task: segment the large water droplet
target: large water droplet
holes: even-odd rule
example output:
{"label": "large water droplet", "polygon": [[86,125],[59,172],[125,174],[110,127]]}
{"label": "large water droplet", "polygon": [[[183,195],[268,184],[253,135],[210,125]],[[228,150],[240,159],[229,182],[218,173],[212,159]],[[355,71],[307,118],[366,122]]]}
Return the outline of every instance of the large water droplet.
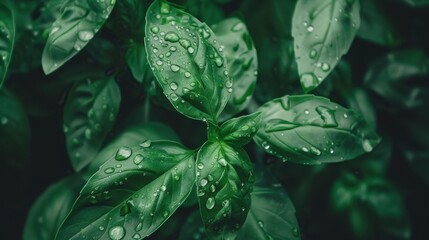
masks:
{"label": "large water droplet", "polygon": [[146,148],[150,147],[151,145],[151,140],[147,140],[143,141],[140,145],[141,147]]}
{"label": "large water droplet", "polygon": [[121,161],[128,159],[131,155],[132,153],[132,149],[128,147],[122,147],[120,148],[119,148],[115,156],[115,158],[116,160]]}
{"label": "large water droplet", "polygon": [[174,82],[171,82],[170,85],[170,89],[174,91],[178,89],[178,85]]}
{"label": "large water droplet", "polygon": [[134,158],[133,161],[136,165],[140,164],[143,160],[144,159],[142,155],[141,154],[137,154]]}
{"label": "large water droplet", "polygon": [[87,41],[91,40],[94,36],[94,35],[93,31],[87,30],[83,30],[78,33],[78,36],[81,41]]}
{"label": "large water droplet", "polygon": [[322,71],[326,72],[330,70],[330,65],[326,63],[323,63],[321,66]]}
{"label": "large water droplet", "polygon": [[214,60],[217,67],[222,67],[223,65],[223,59],[220,57],[216,57],[215,60]]}
{"label": "large water droplet", "polygon": [[301,76],[300,80],[304,91],[307,92],[308,92],[314,89],[319,83],[319,82],[316,76],[312,73],[307,73],[302,75]]}
{"label": "large water droplet", "polygon": [[179,42],[182,47],[187,49],[188,48],[191,46],[191,42],[189,40],[185,39],[180,39],[180,40]]}
{"label": "large water droplet", "polygon": [[362,146],[364,150],[364,151],[369,152],[371,152],[373,149],[373,145],[370,140],[366,139],[365,138],[362,142]]}
{"label": "large water droplet", "polygon": [[210,210],[214,208],[215,204],[215,199],[213,197],[209,197],[206,202],[206,208]]}
{"label": "large water droplet", "polygon": [[172,43],[177,42],[179,41],[179,37],[176,33],[172,32],[168,32],[164,37],[165,41],[174,42]]}
{"label": "large water droplet", "polygon": [[111,228],[109,232],[109,237],[113,240],[121,240],[125,235],[125,229],[121,226],[115,226]]}
{"label": "large water droplet", "polygon": [[202,163],[198,163],[197,166],[198,169],[202,170],[204,168],[204,164]]}
{"label": "large water droplet", "polygon": [[104,172],[107,174],[110,174],[114,172],[116,170],[112,167],[108,167],[110,168],[106,168]]}
{"label": "large water droplet", "polygon": [[173,64],[170,66],[171,70],[171,71],[176,72],[178,72],[180,69],[181,68],[177,65]]}
{"label": "large water droplet", "polygon": [[309,32],[313,32],[314,31],[314,27],[312,25],[308,25],[310,26],[307,26],[307,31]]}
{"label": "large water droplet", "polygon": [[203,188],[204,187],[207,185],[208,181],[207,179],[203,178],[202,178],[200,182],[200,184]]}
{"label": "large water droplet", "polygon": [[159,28],[155,26],[156,27],[152,27],[151,30],[152,33],[157,34],[159,32]]}

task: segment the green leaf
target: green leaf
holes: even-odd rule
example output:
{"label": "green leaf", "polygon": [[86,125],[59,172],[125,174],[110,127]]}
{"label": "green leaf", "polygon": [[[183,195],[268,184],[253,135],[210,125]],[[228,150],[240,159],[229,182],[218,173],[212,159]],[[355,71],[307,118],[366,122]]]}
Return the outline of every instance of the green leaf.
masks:
{"label": "green leaf", "polygon": [[76,199],[79,195],[79,191],[84,185],[84,181],[77,175],[73,175],[63,179],[60,181],[52,185],[47,189],[44,192],[35,202],[29,212],[24,229],[23,236],[23,240],[43,240],[54,239],[57,231],[63,221],[71,209]]}
{"label": "green leaf", "polygon": [[358,0],[323,0],[319,1],[309,0],[298,0],[293,17],[293,23],[292,34],[294,38],[295,52],[302,87],[305,92],[309,92],[318,86],[328,75],[334,68],[342,56],[348,51],[360,25],[360,19],[359,12],[360,8]]}
{"label": "green leaf", "polygon": [[287,96],[273,100],[265,104],[258,110],[262,112],[261,120],[262,119],[261,127],[254,138],[257,144],[270,153],[284,161],[290,161],[303,164],[315,164],[344,161],[352,159],[364,153],[369,152],[377,145],[380,140],[378,136],[367,128],[366,124],[358,114],[354,112],[336,104],[325,98],[312,95],[299,95],[295,96]]}
{"label": "green leaf", "polygon": [[359,180],[354,174],[344,174],[334,185],[331,194],[331,199],[333,206],[336,211],[349,213],[350,222],[357,236],[362,229],[366,229],[367,233],[360,237],[368,238],[372,234],[383,235],[388,237],[385,239],[411,239],[411,233],[410,224],[404,204],[401,195],[395,187],[387,181],[381,178],[370,178]]}
{"label": "green leaf", "polygon": [[107,78],[104,76],[95,75],[94,77],[87,78],[76,83],[69,93],[67,101],[64,108],[63,123],[64,121],[64,130],[68,152],[70,158],[73,166],[76,171],[80,171],[91,162],[98,152],[103,142],[115,123],[116,118],[121,100],[120,90],[116,82],[113,78]]}
{"label": "green leaf", "polygon": [[429,75],[429,58],[422,49],[409,49],[391,53],[375,61],[371,66],[366,74],[364,79],[365,85],[378,95],[382,97],[389,105],[393,105],[395,107],[412,109],[419,108],[423,108],[428,105],[429,99],[429,94],[427,84],[427,78]]}
{"label": "green leaf", "polygon": [[0,90],[0,162],[9,164],[15,167],[26,167],[28,163],[30,155],[30,141],[31,139],[30,128],[27,116],[23,107],[18,99],[10,92],[5,87]]}
{"label": "green leaf", "polygon": [[222,114],[223,119],[226,119],[244,110],[248,104],[255,89],[257,77],[258,62],[257,59],[257,53],[250,35],[244,23],[239,18],[229,18],[217,24],[212,27],[213,31],[222,47],[224,53],[228,64],[228,74],[231,78],[234,86],[231,96]]}
{"label": "green leaf", "polygon": [[261,112],[257,112],[250,115],[242,116],[238,118],[231,119],[221,125],[220,130],[220,138],[229,144],[240,146],[242,146],[248,143],[256,133],[259,129],[261,117]]}
{"label": "green leaf", "polygon": [[255,181],[251,163],[248,155],[241,147],[233,147],[221,142],[207,142],[200,149],[197,156],[197,180],[196,178],[198,201],[199,201],[200,211],[209,239],[234,239],[238,230],[244,222],[250,207],[250,193],[252,189],[253,182]]}
{"label": "green leaf", "polygon": [[0,88],[1,88],[7,72],[11,58],[12,58],[12,53],[14,45],[15,37],[15,24],[13,12],[6,6],[0,2]]}
{"label": "green leaf", "polygon": [[133,43],[127,50],[126,53],[126,59],[128,66],[129,67],[134,78],[139,82],[143,82],[144,77],[145,73],[149,66],[147,62],[147,57],[145,48],[144,44]]}
{"label": "green leaf", "polygon": [[115,4],[116,0],[108,0],[104,1],[94,0],[68,0],[63,4],[61,11],[61,16],[57,18],[53,24],[49,34],[49,37],[45,46],[42,57],[42,63],[43,69],[46,74],[49,74],[56,70],[84,48],[99,30],[109,16]]}
{"label": "green leaf", "polygon": [[215,4],[213,0],[185,0],[184,8],[191,14],[202,21],[206,22],[208,25],[212,25],[217,23],[225,19],[225,15],[223,10],[219,6]]}
{"label": "green leaf", "polygon": [[361,24],[357,34],[360,38],[379,44],[383,46],[393,47],[397,46],[403,42],[404,40],[398,31],[396,26],[392,19],[387,13],[383,7],[384,5],[384,1],[374,0],[360,0],[361,6]]}
{"label": "green leaf", "polygon": [[149,63],[166,96],[175,108],[179,112],[190,118],[215,122],[226,104],[232,91],[232,81],[226,73],[227,69],[227,63],[213,32],[209,27],[192,16],[163,1],[156,1],[149,7],[146,18],[146,47]]}
{"label": "green leaf", "polygon": [[146,141],[136,147],[124,146],[118,149],[117,154],[106,162],[90,179],[82,191],[71,212],[57,234],[56,239],[82,239],[86,237],[93,239],[141,239],[151,234],[156,230],[170,217],[189,195],[195,182],[195,153],[186,149],[180,144],[167,141]]}
{"label": "green leaf", "polygon": [[426,7],[424,6],[429,5],[429,0],[400,0],[403,2],[413,7]]}
{"label": "green leaf", "polygon": [[177,142],[181,142],[176,134],[171,128],[166,125],[160,123],[154,122],[144,122],[142,123],[136,124],[128,127],[124,129],[103,148],[95,157],[89,164],[87,168],[83,172],[84,178],[87,179],[97,171],[101,165],[105,163],[109,159],[113,157],[116,153],[118,148],[122,146],[134,146],[139,144],[147,140],[168,140]]}
{"label": "green leaf", "polygon": [[301,239],[298,227],[298,223],[295,214],[295,209],[289,197],[284,190],[282,186],[266,173],[260,175],[263,175],[256,178],[256,182],[252,193],[251,194],[251,207],[246,221],[240,230],[238,236],[238,240],[256,239],[265,240],[288,240]]}

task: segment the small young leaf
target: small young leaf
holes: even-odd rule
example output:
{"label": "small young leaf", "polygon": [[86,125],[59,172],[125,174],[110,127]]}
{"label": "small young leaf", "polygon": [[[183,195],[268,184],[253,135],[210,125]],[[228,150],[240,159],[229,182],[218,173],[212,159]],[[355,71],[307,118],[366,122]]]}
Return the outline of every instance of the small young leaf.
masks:
{"label": "small young leaf", "polygon": [[221,125],[220,130],[220,138],[229,144],[237,145],[242,146],[248,143],[256,133],[259,128],[261,117],[261,113],[257,112],[250,115],[242,116],[238,118],[231,119]]}
{"label": "small young leaf", "polygon": [[242,148],[230,146],[220,142],[207,142],[201,148],[197,156],[197,180],[196,178],[198,201],[199,201],[200,211],[209,239],[234,239],[238,230],[244,222],[250,207],[250,193],[252,189],[253,182],[255,181],[250,160],[248,155]]}
{"label": "small young leaf", "polygon": [[11,166],[22,168],[28,166],[28,162],[30,155],[30,127],[27,116],[23,107],[18,99],[10,92],[5,87],[0,90],[0,162],[5,163]]}
{"label": "small young leaf", "polygon": [[1,88],[7,72],[12,55],[13,48],[15,39],[15,25],[13,13],[8,7],[0,3],[0,88]]}
{"label": "small young leaf", "polygon": [[77,83],[71,90],[64,108],[64,132],[66,136],[66,140],[68,152],[70,158],[73,166],[76,171],[80,171],[91,162],[96,155],[107,135],[109,133],[115,122],[121,100],[120,90],[117,84],[113,78],[107,78],[103,76],[96,76],[93,78],[87,78]]}
{"label": "small young leaf", "polygon": [[379,137],[371,131],[369,131],[365,123],[358,114],[350,110],[344,108],[332,102],[325,98],[312,95],[298,95],[296,96],[287,96],[270,101],[264,105],[258,110],[262,112],[261,121],[261,127],[254,138],[257,144],[268,152],[280,158],[284,161],[290,161],[303,164],[316,164],[343,161],[352,159],[366,152],[370,152],[379,141]]}
{"label": "small young leaf", "polygon": [[149,66],[147,62],[147,57],[145,48],[144,44],[133,43],[127,50],[126,53],[126,59],[128,66],[129,67],[134,78],[139,82],[143,82],[143,79],[146,71]]}
{"label": "small young leaf", "polygon": [[305,92],[309,92],[318,86],[324,80],[337,64],[343,54],[347,52],[359,28],[360,22],[360,17],[359,13],[360,7],[358,0],[335,0],[337,1],[325,0],[318,1],[310,0],[298,0],[293,17],[293,23],[292,34],[294,38],[295,52],[302,87]]}
{"label": "small young leaf", "polygon": [[222,48],[227,60],[228,66],[226,73],[231,77],[234,87],[229,100],[220,118],[226,119],[244,110],[248,104],[254,91],[256,83],[258,66],[257,53],[250,35],[245,24],[239,18],[229,18],[213,26],[212,28]]}
{"label": "small young leaf", "polygon": [[279,183],[278,183],[268,175],[266,174],[256,178],[255,186],[251,195],[251,207],[247,218],[243,226],[240,230],[237,239],[240,240],[258,239],[265,240],[297,240],[301,239],[300,236],[298,224],[295,214],[295,209],[289,197]]}
{"label": "small young leaf", "polygon": [[56,70],[84,48],[99,30],[109,16],[115,4],[116,0],[107,0],[103,1],[95,0],[68,0],[62,7],[61,12],[61,16],[57,18],[53,24],[46,44],[42,56],[42,63],[43,69],[46,74],[49,74]]}
{"label": "small young leaf", "polygon": [[71,212],[57,234],[56,239],[81,239],[91,237],[91,239],[141,239],[151,234],[156,230],[170,217],[189,195],[195,182],[195,152],[186,149],[180,144],[167,141],[146,141],[135,147],[124,146],[118,149],[116,155],[107,161],[90,179],[82,191]]}
{"label": "small young leaf", "polygon": [[54,239],[57,231],[63,221],[67,216],[79,194],[80,189],[84,186],[84,182],[78,175],[74,175],[65,178],[58,182],[52,185],[39,197],[30,210],[24,229],[23,238],[25,240],[41,240]]}
{"label": "small young leaf", "polygon": [[149,7],[146,18],[146,47],[149,63],[166,96],[175,108],[181,113],[190,118],[215,122],[228,101],[232,88],[232,81],[224,72],[228,70],[225,57],[211,29],[205,24],[188,14],[164,1],[157,0]]}

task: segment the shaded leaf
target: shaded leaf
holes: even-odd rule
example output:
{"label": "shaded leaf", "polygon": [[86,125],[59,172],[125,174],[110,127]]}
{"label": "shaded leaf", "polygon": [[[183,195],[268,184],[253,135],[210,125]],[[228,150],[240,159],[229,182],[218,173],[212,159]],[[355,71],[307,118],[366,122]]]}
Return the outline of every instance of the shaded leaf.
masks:
{"label": "shaded leaf", "polygon": [[4,4],[0,3],[0,88],[1,88],[7,73],[10,61],[12,57],[12,53],[14,45],[15,37],[15,24],[13,12]]}

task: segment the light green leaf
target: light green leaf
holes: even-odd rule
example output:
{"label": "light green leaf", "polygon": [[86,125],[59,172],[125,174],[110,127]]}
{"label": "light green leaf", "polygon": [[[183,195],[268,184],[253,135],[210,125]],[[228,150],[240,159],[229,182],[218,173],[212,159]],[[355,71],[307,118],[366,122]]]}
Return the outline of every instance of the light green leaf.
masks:
{"label": "light green leaf", "polygon": [[231,77],[234,87],[231,93],[231,96],[221,116],[224,120],[244,110],[250,101],[256,85],[258,65],[256,50],[249,32],[245,24],[239,18],[230,18],[212,26],[213,31],[222,47],[224,53],[226,57],[228,65],[228,75]]}
{"label": "light green leaf", "polygon": [[258,176],[252,193],[251,194],[251,207],[247,218],[243,226],[240,230],[237,239],[240,240],[256,239],[261,240],[300,240],[300,235],[297,220],[295,214],[295,209],[289,197],[284,190],[280,183],[277,182],[265,172],[259,176]]}
{"label": "light green leaf", "polygon": [[250,160],[246,152],[241,147],[233,147],[221,142],[207,142],[201,148],[197,156],[197,180],[196,178],[198,201],[199,201],[200,211],[209,239],[234,239],[237,234],[237,230],[241,227],[245,220],[250,207],[250,193],[252,189],[253,182],[255,181]]}
{"label": "light green leaf", "polygon": [[98,239],[141,239],[151,234],[156,230],[170,217],[189,195],[195,182],[195,152],[186,149],[180,144],[167,141],[146,141],[136,147],[124,146],[118,149],[117,154],[103,165],[98,172],[93,175],[83,189],[71,212],[57,234],[56,239],[81,239],[85,238]]}
{"label": "light green leaf", "polygon": [[64,123],[64,131],[66,138],[67,150],[73,166],[76,171],[80,171],[91,162],[98,152],[106,137],[114,125],[121,101],[121,97],[120,90],[116,82],[113,78],[108,78],[104,76],[95,75],[94,77],[90,77],[76,83],[69,93],[64,109],[63,121]]}
{"label": "light green leaf", "polygon": [[166,96],[175,108],[179,112],[190,118],[215,122],[228,101],[232,88],[232,81],[226,73],[228,69],[225,57],[212,31],[209,27],[192,16],[165,2],[157,0],[149,7],[146,18],[146,47],[149,63]]}
{"label": "light green leaf", "polygon": [[61,16],[54,22],[50,31],[49,37],[45,46],[42,57],[42,63],[43,69],[46,74],[49,74],[56,70],[84,48],[99,30],[109,16],[115,4],[116,0],[107,0],[103,1],[97,0],[67,0],[62,7],[61,12]]}
{"label": "light green leaf", "polygon": [[369,130],[361,117],[356,113],[330,101],[329,99],[312,95],[298,95],[296,96],[287,96],[273,100],[260,107],[259,111],[262,112],[260,129],[254,138],[257,144],[270,153],[284,161],[290,161],[303,164],[315,164],[344,161],[352,159],[364,153],[369,152],[377,145],[380,140],[376,134]]}
{"label": "light green leaf", "polygon": [[23,107],[18,99],[9,91],[5,88],[0,89],[0,162],[16,167],[27,167],[30,155],[30,143],[31,137],[30,128],[27,116]]}
{"label": "light green leaf", "polygon": [[231,119],[221,125],[220,130],[220,138],[229,144],[237,145],[242,146],[248,143],[258,130],[260,125],[261,116],[261,112],[257,112],[250,115],[242,116],[238,118]]}
{"label": "light green leaf", "polygon": [[84,182],[78,175],[74,175],[65,178],[49,187],[36,201],[30,210],[25,225],[23,235],[23,240],[43,240],[54,239],[57,231],[61,224],[68,214],[79,194],[80,189],[84,186]]}
{"label": "light green leaf", "polygon": [[322,0],[318,1],[310,0],[298,0],[293,17],[292,27],[292,34],[294,38],[295,52],[302,87],[305,92],[309,92],[318,86],[324,80],[337,64],[341,57],[348,51],[360,25],[360,17],[359,13],[360,7],[358,0]]}
{"label": "light green leaf", "polygon": [[127,127],[120,132],[121,133],[114,137],[95,157],[89,164],[87,168],[83,172],[84,178],[87,179],[97,171],[101,165],[105,163],[109,159],[114,157],[116,153],[118,148],[122,146],[135,146],[147,140],[168,140],[178,142],[180,142],[179,138],[173,130],[168,126],[160,123],[154,122],[144,122]]}
{"label": "light green leaf", "polygon": [[15,23],[13,13],[8,7],[0,3],[0,88],[1,88],[7,72],[11,58],[12,58],[12,53],[14,45],[15,37]]}

